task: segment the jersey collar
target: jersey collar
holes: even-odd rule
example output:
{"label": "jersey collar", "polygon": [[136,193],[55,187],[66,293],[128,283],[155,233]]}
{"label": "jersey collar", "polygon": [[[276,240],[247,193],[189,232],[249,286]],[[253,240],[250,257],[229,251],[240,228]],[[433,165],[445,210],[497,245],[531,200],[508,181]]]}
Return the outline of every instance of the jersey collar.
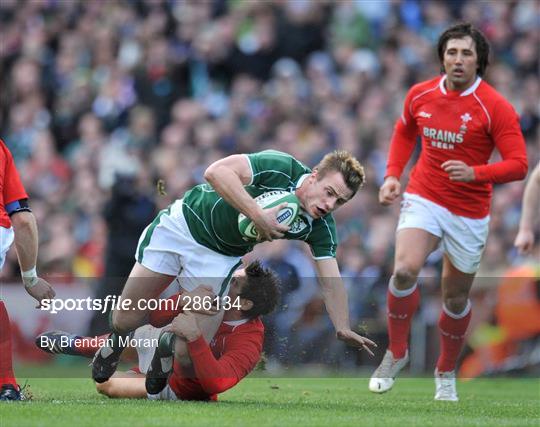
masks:
{"label": "jersey collar", "polygon": [[308,174],[303,174],[298,180],[296,184],[296,188],[294,189],[298,189],[303,184],[304,180],[308,178],[310,176],[309,172]]}
{"label": "jersey collar", "polygon": [[225,324],[230,326],[235,327],[239,326],[248,322],[251,319],[246,318],[244,319],[243,319],[232,321],[223,321]]}
{"label": "jersey collar", "polygon": [[[462,92],[461,92],[459,96],[467,96],[473,93],[478,87],[482,81],[481,77],[477,76],[477,77],[474,83],[466,90]],[[447,95],[448,93],[444,84],[447,78],[447,77],[446,73],[441,79],[439,83],[439,87],[441,91],[444,95]]]}

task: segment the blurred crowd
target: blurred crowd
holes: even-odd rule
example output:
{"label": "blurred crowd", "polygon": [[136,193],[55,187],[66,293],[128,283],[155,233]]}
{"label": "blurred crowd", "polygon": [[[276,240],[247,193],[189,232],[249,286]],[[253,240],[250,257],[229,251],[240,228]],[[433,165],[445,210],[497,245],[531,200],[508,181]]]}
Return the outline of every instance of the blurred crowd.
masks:
{"label": "blurred crowd", "polygon": [[[66,277],[122,276],[129,265],[140,232],[158,209],[167,205],[191,186],[201,182],[206,165],[229,154],[272,148],[288,152],[312,167],[330,149],[345,148],[357,156],[366,168],[367,186],[336,214],[341,244],[337,257],[349,290],[354,325],[384,335],[383,305],[393,252],[393,238],[399,207],[383,208],[377,202],[377,191],[383,178],[390,137],[408,87],[440,72],[435,46],[438,36],[447,26],[459,20],[471,21],[489,37],[493,53],[486,79],[510,101],[520,115],[532,166],[540,159],[539,114],[540,84],[538,78],[540,34],[540,1],[450,1],[270,0],[266,1],[214,0],[4,0],[0,1],[0,133],[15,157],[40,227],[40,271]],[[282,307],[268,322],[276,333],[268,338],[268,352],[279,359],[280,349],[286,343],[294,360],[318,362],[343,355],[335,340],[313,277],[313,268],[304,247],[288,241],[259,246],[255,253],[279,270],[285,279]],[[490,235],[480,274],[496,275],[518,260],[512,244],[519,223],[522,181],[495,188]],[[440,254],[434,253],[425,272],[427,293],[435,287]],[[13,251],[2,275],[16,275]],[[327,350],[314,352],[294,343],[304,340]]]}

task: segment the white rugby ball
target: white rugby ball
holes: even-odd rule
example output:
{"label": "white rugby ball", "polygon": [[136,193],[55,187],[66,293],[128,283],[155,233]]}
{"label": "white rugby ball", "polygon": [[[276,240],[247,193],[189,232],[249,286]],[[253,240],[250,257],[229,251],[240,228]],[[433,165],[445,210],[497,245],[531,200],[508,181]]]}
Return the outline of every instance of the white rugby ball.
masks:
{"label": "white rugby ball", "polygon": [[[279,224],[289,225],[296,219],[300,210],[300,202],[294,194],[283,190],[274,190],[263,193],[255,198],[256,203],[264,209],[268,209],[279,205],[283,203],[287,203],[287,206],[279,210],[276,218]],[[246,240],[256,240],[258,237],[258,232],[252,220],[241,213],[238,215],[238,228],[245,241]]]}

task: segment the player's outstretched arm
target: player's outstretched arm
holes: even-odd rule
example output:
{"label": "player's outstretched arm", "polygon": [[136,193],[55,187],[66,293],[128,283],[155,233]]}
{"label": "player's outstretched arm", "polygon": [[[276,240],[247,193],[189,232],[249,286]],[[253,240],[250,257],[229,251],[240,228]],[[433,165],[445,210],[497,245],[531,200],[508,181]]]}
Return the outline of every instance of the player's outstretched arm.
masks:
{"label": "player's outstretched arm", "polygon": [[337,338],[354,347],[361,347],[369,353],[373,355],[369,346],[377,346],[374,342],[355,333],[350,327],[348,300],[346,289],[341,278],[337,262],[334,258],[329,258],[316,261],[316,266],[319,279],[322,289],[325,306],[336,331]]}
{"label": "player's outstretched arm", "polygon": [[514,244],[521,254],[526,254],[531,250],[534,244],[534,226],[535,214],[539,211],[540,205],[540,164],[539,162],[531,174],[525,187],[522,208],[522,213],[518,232]]}
{"label": "player's outstretched arm", "polygon": [[252,174],[248,158],[243,155],[233,155],[217,161],[210,165],[205,172],[204,177],[220,196],[232,206],[252,220],[255,224],[261,240],[271,240],[275,238],[281,238],[288,229],[288,227],[278,223],[276,218],[279,207],[267,210],[263,210],[254,200],[244,188],[244,185],[248,185],[252,180]]}
{"label": "player's outstretched arm", "polygon": [[34,215],[26,210],[12,214],[11,219],[15,236],[15,244],[19,263],[23,278],[23,281],[26,291],[39,302],[44,299],[51,299],[55,297],[55,292],[49,283],[37,276],[36,266],[38,249],[38,233],[37,226]]}

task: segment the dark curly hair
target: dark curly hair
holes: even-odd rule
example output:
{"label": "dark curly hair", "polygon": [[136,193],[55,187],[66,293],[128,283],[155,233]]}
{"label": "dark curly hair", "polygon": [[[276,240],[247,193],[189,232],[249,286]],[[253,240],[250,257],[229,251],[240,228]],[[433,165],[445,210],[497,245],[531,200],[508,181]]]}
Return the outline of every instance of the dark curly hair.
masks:
{"label": "dark curly hair", "polygon": [[447,43],[450,39],[461,39],[467,36],[471,37],[475,44],[478,60],[477,74],[483,77],[489,63],[490,46],[484,34],[469,23],[459,23],[449,28],[443,32],[439,38],[437,46],[437,51],[441,66],[441,71],[444,72],[443,61]]}
{"label": "dark curly hair", "polygon": [[252,301],[253,305],[251,309],[244,312],[244,315],[249,318],[254,318],[260,315],[264,315],[273,311],[276,307],[278,303],[280,294],[279,290],[280,280],[276,273],[273,270],[263,267],[259,260],[255,260],[245,267],[246,276],[243,281],[242,288],[239,297]]}

